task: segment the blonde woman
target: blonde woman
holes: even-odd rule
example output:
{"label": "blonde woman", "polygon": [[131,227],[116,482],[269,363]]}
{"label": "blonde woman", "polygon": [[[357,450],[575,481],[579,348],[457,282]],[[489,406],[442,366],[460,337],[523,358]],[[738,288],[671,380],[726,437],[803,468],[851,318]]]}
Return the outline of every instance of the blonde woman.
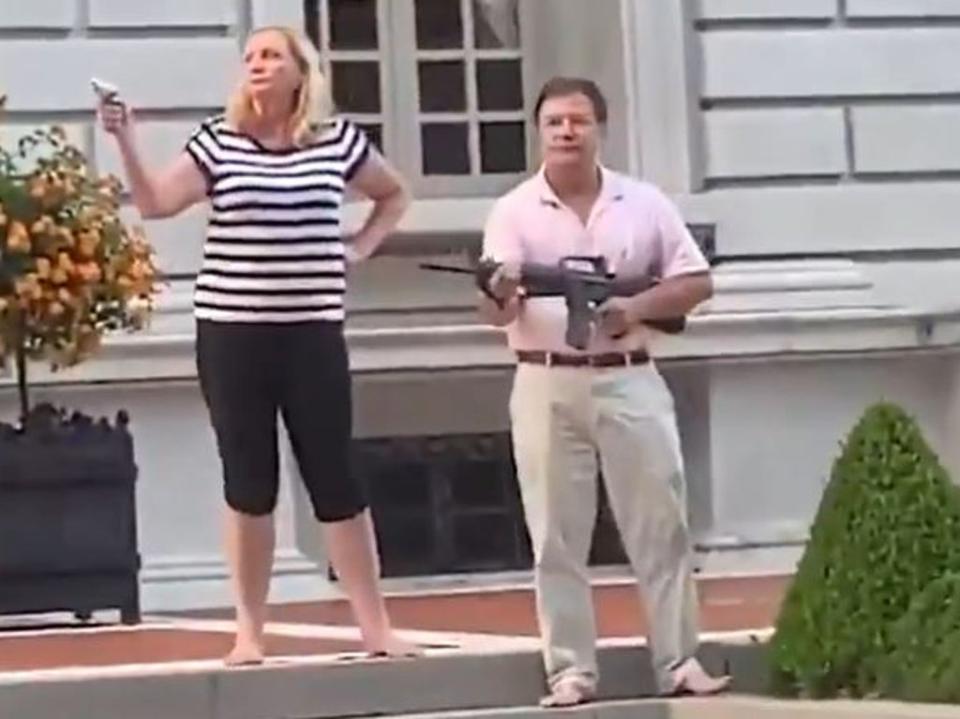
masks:
{"label": "blonde woman", "polygon": [[[118,142],[134,202],[145,218],[168,218],[207,198],[212,208],[195,295],[198,372],[222,460],[226,506],[226,545],[236,602],[237,633],[234,647],[225,660],[230,666],[263,662],[263,631],[274,546],[273,514],[278,490],[277,414],[282,415],[316,517],[322,524],[331,562],[350,600],[367,650],[377,654],[409,654],[413,649],[393,633],[378,585],[379,566],[371,517],[362,489],[352,479],[348,464],[351,418],[350,378],[343,332],[346,265],[366,259],[395,227],[410,201],[398,173],[372,148],[363,132],[348,120],[334,116],[328,87],[312,45],[295,30],[272,26],[252,32],[243,51],[243,76],[224,114],[204,121],[187,142],[184,152],[162,173],[148,171],[137,148],[132,117],[123,103],[107,100],[99,108],[103,126]],[[372,199],[373,208],[361,230],[347,242],[340,232],[341,208],[347,186]]]}

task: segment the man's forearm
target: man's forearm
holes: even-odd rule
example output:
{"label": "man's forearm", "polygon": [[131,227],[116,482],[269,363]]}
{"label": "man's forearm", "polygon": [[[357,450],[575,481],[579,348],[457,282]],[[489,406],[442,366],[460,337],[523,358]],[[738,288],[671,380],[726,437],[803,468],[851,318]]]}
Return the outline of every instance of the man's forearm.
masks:
{"label": "man's forearm", "polygon": [[670,278],[631,298],[638,321],[650,319],[664,319],[685,316],[698,305],[711,297],[713,293],[713,286],[711,276],[705,273],[701,274]]}

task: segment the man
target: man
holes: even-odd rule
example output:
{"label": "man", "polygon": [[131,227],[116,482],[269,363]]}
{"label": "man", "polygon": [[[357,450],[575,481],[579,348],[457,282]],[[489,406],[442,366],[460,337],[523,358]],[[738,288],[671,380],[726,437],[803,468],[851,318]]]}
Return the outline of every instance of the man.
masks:
{"label": "man", "polygon": [[[537,604],[550,692],[541,703],[546,706],[570,706],[593,698],[598,680],[592,598],[586,564],[596,515],[598,468],[601,472],[628,557],[651,612],[650,642],[658,688],[664,694],[711,694],[727,689],[729,677],[711,678],[697,660],[697,604],[691,566],[691,548],[686,524],[683,468],[672,396],[646,352],[650,331],[644,321],[683,316],[713,293],[708,265],[673,204],[655,187],[609,170],[598,163],[598,148],[607,117],[606,101],[594,82],[578,78],[554,78],[544,85],[533,111],[541,142],[542,170],[496,202],[486,225],[484,257],[503,263],[488,283],[495,300],[483,296],[479,311],[490,324],[506,326],[509,344],[518,361],[510,405],[514,449],[526,520],[534,551]],[[566,310],[563,298],[524,297],[519,272],[521,262],[556,264],[562,257],[602,255],[611,270],[622,276],[651,273],[662,280],[653,288],[630,297],[612,297],[598,309],[598,320],[588,348],[578,351],[565,344]]]}

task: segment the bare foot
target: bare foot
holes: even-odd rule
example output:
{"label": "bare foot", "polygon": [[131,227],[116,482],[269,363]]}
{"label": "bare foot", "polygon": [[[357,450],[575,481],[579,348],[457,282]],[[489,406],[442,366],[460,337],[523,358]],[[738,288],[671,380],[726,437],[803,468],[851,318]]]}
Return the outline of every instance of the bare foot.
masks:
{"label": "bare foot", "polygon": [[696,658],[690,658],[679,667],[673,671],[671,677],[672,689],[667,692],[667,696],[705,696],[718,694],[726,692],[730,687],[733,678],[727,675],[716,677],[708,674]]}
{"label": "bare foot", "polygon": [[576,676],[569,676],[561,679],[552,687],[550,693],[540,700],[540,707],[570,707],[591,701],[596,695],[595,683],[584,677]]}
{"label": "bare foot", "polygon": [[230,653],[224,657],[224,664],[229,667],[248,666],[263,664],[264,659],[264,653],[261,647],[256,643],[243,641],[238,639]]}
{"label": "bare foot", "polygon": [[371,657],[405,657],[410,658],[423,656],[424,653],[421,647],[413,643],[407,641],[399,637],[394,633],[390,631],[386,636],[364,641],[365,648]]}

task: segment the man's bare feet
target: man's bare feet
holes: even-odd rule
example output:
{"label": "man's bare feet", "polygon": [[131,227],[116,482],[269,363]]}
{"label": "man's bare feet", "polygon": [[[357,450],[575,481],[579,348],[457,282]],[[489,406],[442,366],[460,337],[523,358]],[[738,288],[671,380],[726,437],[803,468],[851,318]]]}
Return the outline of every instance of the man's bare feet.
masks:
{"label": "man's bare feet", "polygon": [[245,641],[238,638],[232,650],[224,658],[224,664],[229,667],[248,666],[263,664],[264,659],[264,652],[262,648],[258,643],[250,641]]}
{"label": "man's bare feet", "polygon": [[700,696],[706,696],[718,694],[725,692],[730,688],[732,677],[726,675],[718,677],[710,676],[696,658],[691,657],[671,672],[671,682],[672,688],[666,692],[666,696],[683,696],[687,695]]}
{"label": "man's bare feet", "polygon": [[552,687],[549,694],[540,699],[540,707],[550,708],[569,707],[592,701],[596,694],[595,682],[584,676],[572,675],[560,678]]}

